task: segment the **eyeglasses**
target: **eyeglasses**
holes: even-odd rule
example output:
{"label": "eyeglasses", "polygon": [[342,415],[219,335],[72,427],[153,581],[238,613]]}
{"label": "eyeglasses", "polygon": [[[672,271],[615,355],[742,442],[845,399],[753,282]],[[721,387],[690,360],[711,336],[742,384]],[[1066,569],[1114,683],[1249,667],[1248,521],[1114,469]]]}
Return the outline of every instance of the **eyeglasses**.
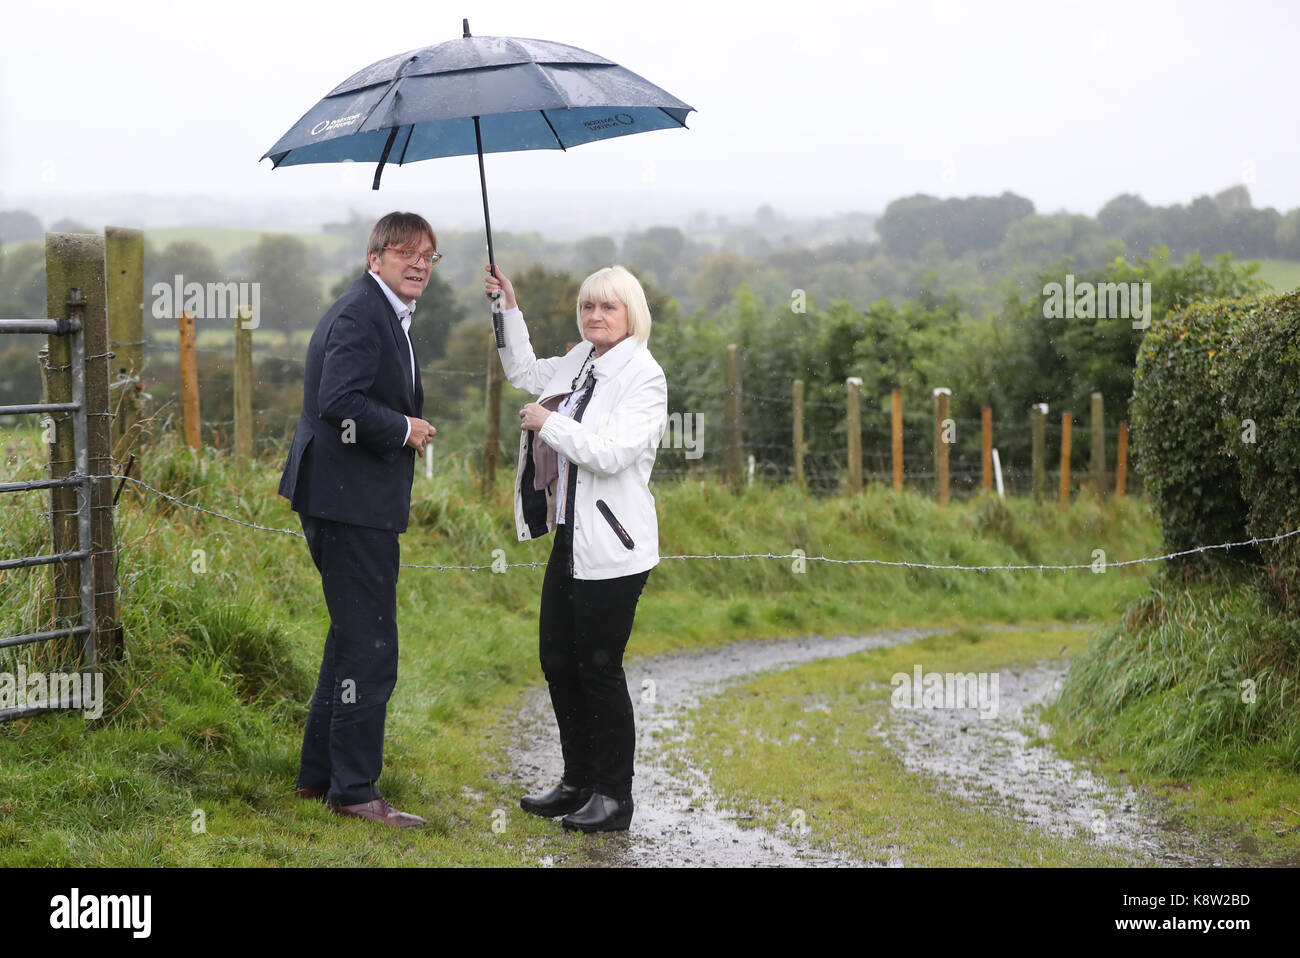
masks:
{"label": "eyeglasses", "polygon": [[409,265],[428,260],[430,266],[436,265],[444,255],[435,250],[424,253],[412,248],[400,248],[387,246],[383,249],[393,251]]}

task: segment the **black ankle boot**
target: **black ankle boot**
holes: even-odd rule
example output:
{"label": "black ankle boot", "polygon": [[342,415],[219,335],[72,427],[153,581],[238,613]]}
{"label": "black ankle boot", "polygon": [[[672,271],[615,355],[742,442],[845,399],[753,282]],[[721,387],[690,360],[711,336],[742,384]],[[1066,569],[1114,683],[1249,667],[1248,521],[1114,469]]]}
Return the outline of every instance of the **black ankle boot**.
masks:
{"label": "black ankle boot", "polygon": [[530,813],[544,817],[553,817],[567,814],[582,808],[591,798],[593,790],[589,787],[581,787],[569,785],[563,782],[544,793],[522,797],[520,801],[521,808]]}
{"label": "black ankle boot", "polygon": [[631,797],[619,799],[593,791],[588,802],[576,811],[562,818],[562,825],[565,829],[576,830],[586,833],[627,830],[630,825],[634,806]]}

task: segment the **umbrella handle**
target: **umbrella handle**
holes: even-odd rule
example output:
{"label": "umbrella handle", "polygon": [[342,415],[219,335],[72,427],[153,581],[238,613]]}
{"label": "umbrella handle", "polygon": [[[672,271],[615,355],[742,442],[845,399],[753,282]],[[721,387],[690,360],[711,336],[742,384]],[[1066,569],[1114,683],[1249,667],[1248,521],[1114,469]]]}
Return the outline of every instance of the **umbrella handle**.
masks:
{"label": "umbrella handle", "polygon": [[503,313],[501,305],[502,290],[498,290],[491,296],[491,305],[493,329],[497,349],[505,348]]}
{"label": "umbrella handle", "polygon": [[[484,213],[486,235],[490,267],[495,277],[495,264],[484,165],[480,124],[480,116],[473,116]],[[499,300],[501,290],[492,299],[493,325],[496,345],[499,350],[505,346],[502,312]]]}
{"label": "umbrella handle", "polygon": [[500,349],[505,347],[503,320],[503,316],[498,301],[494,298],[492,306],[493,311],[492,313],[493,329],[497,348]]}
{"label": "umbrella handle", "polygon": [[485,222],[485,227],[489,258],[489,265],[495,266],[491,229],[490,216],[487,193],[480,123],[480,117],[476,115],[472,117],[474,126],[479,170]]}

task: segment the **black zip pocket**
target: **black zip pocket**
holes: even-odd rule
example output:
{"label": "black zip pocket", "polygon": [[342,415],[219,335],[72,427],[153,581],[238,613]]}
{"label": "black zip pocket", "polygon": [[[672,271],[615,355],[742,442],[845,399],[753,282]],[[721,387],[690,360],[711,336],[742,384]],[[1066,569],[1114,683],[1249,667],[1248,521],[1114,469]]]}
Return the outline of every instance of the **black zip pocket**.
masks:
{"label": "black zip pocket", "polygon": [[630,550],[634,549],[634,543],[624,528],[616,518],[604,500],[598,499],[595,504],[611,527],[616,535],[625,547]]}

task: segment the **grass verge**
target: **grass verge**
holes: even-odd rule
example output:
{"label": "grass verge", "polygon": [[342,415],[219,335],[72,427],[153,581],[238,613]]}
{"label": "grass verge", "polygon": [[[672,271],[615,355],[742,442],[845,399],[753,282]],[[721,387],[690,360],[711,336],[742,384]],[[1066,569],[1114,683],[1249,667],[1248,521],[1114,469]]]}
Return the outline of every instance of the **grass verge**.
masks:
{"label": "grass verge", "polygon": [[1067,754],[1099,764],[1105,770],[1161,792],[1194,827],[1230,826],[1242,832],[1241,851],[1300,863],[1300,653],[1300,621],[1277,608],[1250,570],[1220,568],[1201,578],[1183,580],[1172,575],[1154,580],[1150,591],[1133,602],[1122,617],[1073,662],[1062,696],[1049,715],[1057,730],[1054,740]]}
{"label": "grass verge", "polygon": [[[104,719],[48,715],[0,725],[0,865],[518,865],[599,863],[602,840],[585,841],[517,810],[517,788],[507,782],[500,717],[527,685],[541,681],[536,659],[536,616],[542,569],[512,569],[503,574],[403,569],[398,585],[402,672],[389,712],[383,792],[395,805],[427,816],[431,828],[400,836],[332,816],[321,806],[292,797],[303,718],[327,624],[319,582],[303,540],[200,516],[128,484],[115,514],[126,658],[112,670]],[[1146,588],[1137,572],[970,573],[809,562],[804,573],[785,560],[666,560],[651,574],[629,653],[645,655],[738,639],[980,621],[1056,621],[1107,616]],[[926,499],[875,490],[855,499],[811,499],[788,487],[755,486],[737,497],[715,485],[684,483],[658,487],[662,553],[783,553],[983,564],[1091,561],[1095,547],[1115,558],[1151,554],[1158,532],[1141,502],[1080,503],[1066,511],[1021,501],[974,500],[941,508]],[[429,565],[488,564],[500,548],[509,562],[545,561],[551,542],[518,543],[514,535],[507,479],[484,501],[467,472],[415,479],[410,531],[402,539],[402,561]],[[282,461],[277,455],[240,470],[211,449],[195,453],[162,443],[138,460],[142,480],[173,496],[259,525],[298,530],[296,517],[275,493]],[[0,573],[0,635],[50,627],[53,595],[47,571]],[[0,555],[48,552],[47,495],[33,493],[0,502]],[[5,436],[7,464],[14,478],[38,478],[44,453],[35,433]],[[70,650],[45,646],[0,652],[0,669],[68,667]]]}

